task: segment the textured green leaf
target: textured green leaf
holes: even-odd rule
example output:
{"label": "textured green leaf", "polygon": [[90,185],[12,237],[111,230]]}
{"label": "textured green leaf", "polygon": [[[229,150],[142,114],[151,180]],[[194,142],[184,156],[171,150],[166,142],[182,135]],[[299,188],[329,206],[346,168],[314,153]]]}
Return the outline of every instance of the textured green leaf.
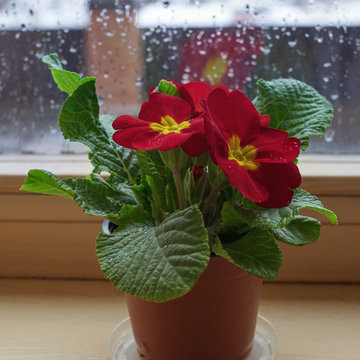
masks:
{"label": "textured green leaf", "polygon": [[282,256],[281,251],[275,241],[272,234],[266,231],[260,229],[254,228],[244,235],[233,241],[229,242],[225,239],[221,242],[219,238],[211,248],[214,253],[227,259],[231,262],[239,266],[244,270],[252,274],[265,280],[272,280],[278,275],[282,262]]}
{"label": "textured green leaf", "polygon": [[[100,115],[99,120],[101,126],[107,134],[108,141],[114,148],[116,152],[119,163],[120,162],[122,170],[119,172],[113,173],[114,176],[112,184],[115,186],[119,183],[127,182],[130,179],[131,184],[135,184],[139,175],[139,167],[137,159],[135,150],[129,149],[116,144],[113,142],[112,137],[114,130],[112,126],[113,121],[115,120],[115,116],[109,115]],[[108,180],[111,182],[111,179]]]}
{"label": "textured green leaf", "polygon": [[100,265],[105,276],[113,282],[116,287],[128,293],[146,300],[160,302],[181,296],[190,290],[206,267],[209,260],[210,253],[207,233],[202,220],[202,215],[197,207],[193,206],[172,215],[161,224],[157,226],[145,224],[131,224],[108,235],[101,233],[97,239],[97,252]]}
{"label": "textured green leaf", "polygon": [[50,172],[44,170],[34,169],[29,171],[28,175],[24,183],[20,189],[21,190],[38,193],[56,195],[67,197],[74,199],[75,193],[73,186],[69,183],[60,179]]}
{"label": "textured green leaf", "polygon": [[173,96],[177,97],[181,97],[180,96],[179,92],[174,84],[170,81],[164,80],[160,80],[159,84],[158,85],[154,90],[153,92],[157,92]]}
{"label": "textured green leaf", "polygon": [[[124,223],[125,215],[129,220],[130,216],[130,209],[122,210],[123,204],[136,204],[131,191],[125,188],[121,189],[113,189],[107,182],[97,175],[93,174],[86,178],[70,179],[72,178],[60,179],[50,172],[43,170],[30,170],[28,175],[21,189],[26,191],[47,194],[64,196],[75,200],[79,206],[83,208],[84,212],[90,215],[99,216],[110,220],[115,223],[120,225]],[[142,219],[145,213],[138,209],[133,214],[136,219]]]}
{"label": "textured green leaf", "polygon": [[119,214],[111,221],[115,223],[120,227],[123,227],[128,225],[132,223],[140,223],[151,222],[151,217],[147,211],[146,211],[140,206],[127,205],[123,205],[121,209]]}
{"label": "textured green leaf", "polygon": [[301,144],[302,151],[306,149],[309,143],[309,135],[322,135],[330,124],[333,117],[333,109],[331,104],[312,87],[300,81],[292,79],[280,79],[269,81],[261,79],[257,82],[259,94],[254,101],[254,105],[261,114],[266,114],[270,115],[272,128],[278,128],[289,132],[289,136],[293,136],[301,140]]}
{"label": "textured green leaf", "polygon": [[71,95],[80,85],[89,81],[94,81],[96,78],[89,77],[81,78],[77,73],[64,70],[58,55],[59,54],[53,53],[43,57],[42,60],[45,64],[47,64],[51,72],[55,82],[56,82],[60,90],[65,92]]}
{"label": "textured green leaf", "polygon": [[221,225],[221,232],[226,233],[233,234],[233,236],[237,236],[246,232],[250,230],[251,228],[242,218],[241,216],[228,201],[223,206],[221,213],[222,222]]}
{"label": "textured green leaf", "polygon": [[156,220],[161,221],[163,220],[163,212],[166,211],[167,206],[166,205],[166,179],[165,174],[164,165],[159,154],[157,150],[151,151],[136,151],[136,155],[138,160],[139,166],[142,172],[143,177],[148,185],[150,189],[150,193],[152,206],[153,210],[153,215]]}
{"label": "textured green leaf", "polygon": [[301,246],[315,242],[319,238],[320,234],[321,223],[318,220],[308,217],[297,215],[288,225],[282,228],[270,230],[276,239],[285,243],[296,246]]}
{"label": "textured green leaf", "polygon": [[119,191],[115,190],[104,180],[99,176],[92,174],[88,179],[81,178],[74,180],[75,188],[75,195],[74,199],[80,207],[84,208],[84,212],[90,215],[106,218],[117,224],[117,218],[124,204],[136,204],[131,192],[127,192],[126,189]]}
{"label": "textured green leaf", "polygon": [[333,224],[337,224],[337,216],[330,210],[326,209],[317,197],[310,195],[307,191],[300,189],[295,189],[292,201],[289,206],[278,209],[269,209],[260,207],[244,197],[241,204],[233,204],[234,207],[243,220],[253,227],[256,226],[263,229],[271,229],[284,227],[289,224],[300,211],[301,209],[306,208],[316,211],[326,216]]}
{"label": "textured green leaf", "polygon": [[317,197],[312,195],[306,191],[301,189],[296,189],[294,192],[294,196],[291,205],[292,208],[296,209],[297,212],[304,208],[310,209],[320,213],[328,218],[332,224],[337,224],[337,218],[336,214],[332,211],[328,209],[326,209],[322,203]]}
{"label": "textured green leaf", "polygon": [[105,117],[99,118],[99,108],[96,94],[95,81],[90,81],[79,86],[65,102],[60,115],[59,124],[65,138],[85,144],[91,151],[89,157],[94,167],[94,172],[100,173],[102,171],[117,175],[123,181],[127,180],[130,183],[135,184],[137,175],[137,166],[135,156],[132,150],[125,149],[114,143],[109,132],[109,127],[110,117]]}

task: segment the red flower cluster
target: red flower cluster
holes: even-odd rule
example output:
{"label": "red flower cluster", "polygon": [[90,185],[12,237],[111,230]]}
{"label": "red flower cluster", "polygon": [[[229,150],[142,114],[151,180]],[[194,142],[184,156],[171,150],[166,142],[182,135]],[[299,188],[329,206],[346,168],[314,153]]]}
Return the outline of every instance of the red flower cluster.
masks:
{"label": "red flower cluster", "polygon": [[301,176],[293,161],[299,155],[300,141],[295,138],[288,138],[288,132],[269,128],[270,120],[269,115],[260,115],[250,100],[239,91],[229,91],[224,87],[211,88],[203,82],[192,82],[181,86],[175,83],[181,98],[154,92],[150,93],[149,100],[142,105],[138,118],[127,115],[119,116],[112,125],[116,131],[113,136],[114,141],[124,147],[146,151],[156,149],[167,151],[179,146],[190,156],[198,156],[208,149],[212,159],[222,170],[232,186],[238,189],[245,197],[266,208],[279,208],[290,204],[293,193],[292,189],[300,186]]}

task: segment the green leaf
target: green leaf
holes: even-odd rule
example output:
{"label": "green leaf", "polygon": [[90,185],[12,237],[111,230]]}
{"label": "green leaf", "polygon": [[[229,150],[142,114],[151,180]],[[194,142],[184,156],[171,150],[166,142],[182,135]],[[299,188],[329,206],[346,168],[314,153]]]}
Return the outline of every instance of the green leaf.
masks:
{"label": "green leaf", "polygon": [[64,70],[58,55],[59,54],[53,53],[43,57],[42,60],[45,64],[47,64],[51,72],[55,82],[56,82],[60,90],[65,92],[71,95],[80,85],[89,81],[94,81],[96,78],[89,77],[81,78],[77,73]]}
{"label": "green leaf", "polygon": [[112,145],[116,153],[119,162],[120,162],[122,170],[118,172],[112,174],[116,176],[115,183],[121,183],[131,181],[129,182],[133,184],[137,183],[137,179],[139,174],[139,167],[137,159],[135,150],[129,149],[116,144],[113,142],[112,137],[114,130],[112,126],[113,121],[115,120],[115,116],[109,115],[100,115],[99,120],[101,126],[107,134],[108,143]]}
{"label": "green leaf", "polygon": [[59,124],[64,137],[72,141],[80,142],[88,146],[91,151],[89,157],[94,167],[93,171],[99,173],[102,171],[117,175],[118,179],[135,185],[138,171],[137,164],[134,151],[123,148],[113,142],[109,128],[111,120],[109,116],[99,118],[99,109],[95,86],[95,79],[79,86],[65,102],[60,115]]}
{"label": "green leaf", "polygon": [[306,191],[299,189],[295,189],[292,201],[289,206],[278,209],[269,209],[260,207],[244,197],[241,204],[233,204],[234,207],[243,220],[251,226],[254,227],[258,227],[266,230],[283,227],[289,224],[300,211],[301,209],[306,208],[316,211],[326,216],[333,224],[337,224],[337,216],[330,210],[326,209],[317,197],[313,196]]}
{"label": "green leaf", "polygon": [[164,80],[160,80],[159,84],[157,86],[154,90],[153,92],[157,92],[173,96],[181,98],[179,92],[174,84],[170,81]]}
{"label": "green leaf", "polygon": [[242,218],[241,216],[228,201],[223,206],[221,213],[222,222],[221,225],[221,231],[224,233],[232,234],[233,236],[237,236],[246,232],[248,232],[251,228]]}
{"label": "green leaf", "polygon": [[143,209],[142,207],[138,206],[127,205],[123,205],[120,212],[116,217],[112,219],[112,222],[116,223],[119,227],[124,227],[132,223],[141,223],[150,222],[151,218],[148,212]]}
{"label": "green leaf", "polygon": [[312,87],[300,81],[292,79],[280,79],[269,81],[259,79],[257,83],[259,93],[257,97],[254,101],[254,105],[261,114],[266,114],[270,115],[272,128],[278,128],[288,132],[290,136],[296,137],[301,140],[301,149],[305,150],[309,143],[309,135],[322,135],[330,124],[333,117],[333,109],[331,104]]}
{"label": "green leaf", "polygon": [[104,180],[99,176],[92,174],[88,179],[81,178],[74,180],[75,188],[75,195],[74,199],[80,207],[84,208],[84,212],[90,215],[106,218],[117,224],[117,217],[121,217],[120,213],[124,204],[136,204],[131,192],[127,192],[125,188],[121,191],[115,190]]}
{"label": "green leaf", "polygon": [[28,175],[24,183],[20,189],[21,190],[38,193],[56,195],[67,197],[73,199],[75,195],[74,188],[68,183],[60,179],[53,174],[45,170],[34,169],[29,171]]}
{"label": "green leaf", "polygon": [[108,235],[101,233],[97,239],[97,252],[100,265],[105,276],[113,282],[115,286],[125,292],[143,299],[160,302],[172,299],[185,294],[191,289],[208,264],[210,254],[207,233],[203,223],[202,215],[197,206],[193,206],[169,216],[162,224],[155,226],[144,224],[135,224],[129,225]]}
{"label": "green leaf", "polygon": [[30,170],[28,175],[21,189],[27,191],[45,194],[64,196],[75,200],[79,206],[83,208],[84,212],[90,215],[99,216],[107,219],[121,226],[126,219],[130,222],[130,213],[137,219],[144,219],[144,212],[138,209],[132,213],[128,208],[123,210],[122,208],[124,204],[136,204],[131,191],[125,188],[121,189],[114,189],[104,180],[99,176],[92,174],[86,178],[79,178],[75,180],[70,178],[60,179],[50,172],[43,170]]}
{"label": "green leaf", "polygon": [[160,223],[163,219],[163,214],[166,209],[166,179],[165,174],[164,165],[159,154],[157,150],[151,151],[136,151],[136,154],[140,168],[142,172],[143,177],[150,188],[151,200],[154,218]]}
{"label": "green leaf", "polygon": [[321,223],[317,220],[312,218],[298,215],[286,226],[280,229],[276,229],[270,230],[277,240],[281,241],[290,245],[301,246],[315,242],[319,238],[320,234]]}
{"label": "green leaf", "polygon": [[302,209],[305,208],[311,209],[315,211],[320,213],[328,218],[333,225],[338,223],[336,214],[332,211],[325,208],[322,203],[317,197],[312,195],[306,191],[301,189],[295,189],[293,198],[292,203],[289,205],[293,208],[298,212]]}
{"label": "green leaf", "polygon": [[282,262],[282,256],[281,251],[275,241],[272,234],[266,231],[260,229],[254,228],[244,235],[238,238],[237,240],[229,242],[225,241],[221,242],[219,238],[212,247],[212,251],[218,255],[224,257],[234,264],[239,266],[244,270],[252,274],[265,280],[272,280],[278,275]]}

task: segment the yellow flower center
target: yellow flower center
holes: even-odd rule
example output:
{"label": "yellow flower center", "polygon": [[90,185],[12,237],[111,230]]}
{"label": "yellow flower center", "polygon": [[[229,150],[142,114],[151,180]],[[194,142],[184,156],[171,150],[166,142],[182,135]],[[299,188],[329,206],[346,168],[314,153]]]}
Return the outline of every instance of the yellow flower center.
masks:
{"label": "yellow flower center", "polygon": [[230,139],[228,143],[228,159],[237,161],[238,165],[245,166],[249,170],[256,170],[260,165],[260,163],[253,161],[256,157],[257,150],[255,146],[251,145],[246,145],[244,148],[240,147],[240,139],[237,135],[233,135]]}
{"label": "yellow flower center", "polygon": [[205,66],[202,78],[212,86],[219,84],[222,78],[225,74],[227,71],[228,67],[227,60],[223,59],[220,55],[214,58],[210,58],[207,62]]}
{"label": "yellow flower center", "polygon": [[184,121],[178,124],[171,116],[167,115],[163,117],[161,117],[161,123],[158,123],[154,122],[150,124],[151,129],[158,132],[163,134],[166,135],[172,132],[179,133],[184,129],[189,127],[191,125],[189,121]]}

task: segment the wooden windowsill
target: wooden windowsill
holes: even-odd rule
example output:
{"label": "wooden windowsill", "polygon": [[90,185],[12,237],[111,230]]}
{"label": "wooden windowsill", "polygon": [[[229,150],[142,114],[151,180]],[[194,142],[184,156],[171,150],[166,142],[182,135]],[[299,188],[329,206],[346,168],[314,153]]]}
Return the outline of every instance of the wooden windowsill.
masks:
{"label": "wooden windowsill", "polygon": [[[80,360],[84,359],[103,360],[111,360],[107,345],[107,339],[114,326],[127,316],[123,296],[109,282],[97,281],[28,280],[0,279],[0,360],[63,360]],[[358,340],[360,335],[360,289],[359,285],[289,284],[272,284],[266,283],[263,288],[260,313],[270,320],[279,333],[279,342],[276,360],[359,360],[360,344]]]}
{"label": "wooden windowsill", "polygon": [[[88,175],[92,169],[91,164],[86,155],[61,155],[57,156],[23,155],[0,155],[0,175],[26,175],[29,170],[33,168],[42,169],[46,169],[54,173],[59,176],[64,175],[73,175],[81,176]],[[302,154],[299,159],[299,166],[302,176],[307,177],[314,177],[318,176],[323,177],[335,177],[339,176],[344,177],[360,176],[360,155],[343,155],[311,154]]]}
{"label": "wooden windowsill", "polygon": [[[0,223],[3,241],[0,241],[0,277],[27,278],[41,278],[102,279],[103,276],[98,265],[95,250],[95,239],[101,228],[101,219],[87,215],[71,200],[65,198],[24,192],[19,190],[29,169],[42,167],[50,170],[61,176],[87,175],[92,169],[86,156],[64,156],[57,157],[39,157],[27,156],[21,157],[0,156]],[[336,156],[310,155],[300,161],[301,170],[304,175],[301,187],[320,198],[326,207],[336,212],[339,220],[339,226],[330,225],[326,218],[312,211],[304,211],[304,215],[314,216],[324,223],[319,241],[313,244],[299,248],[280,243],[283,253],[283,265],[277,281],[288,282],[360,282],[360,263],[358,257],[360,246],[359,238],[360,224],[358,213],[360,206],[360,156]]]}

